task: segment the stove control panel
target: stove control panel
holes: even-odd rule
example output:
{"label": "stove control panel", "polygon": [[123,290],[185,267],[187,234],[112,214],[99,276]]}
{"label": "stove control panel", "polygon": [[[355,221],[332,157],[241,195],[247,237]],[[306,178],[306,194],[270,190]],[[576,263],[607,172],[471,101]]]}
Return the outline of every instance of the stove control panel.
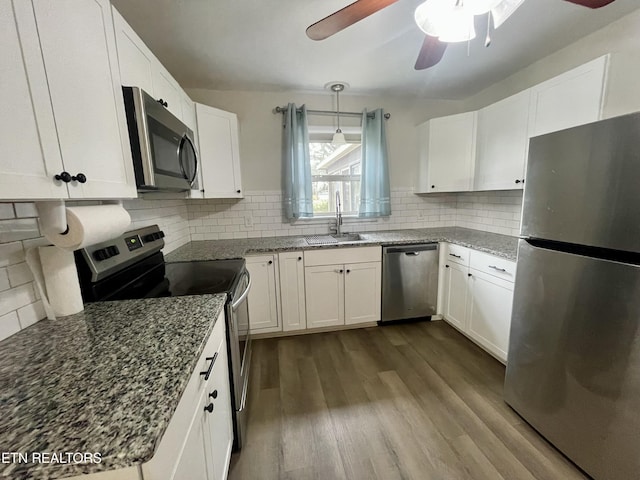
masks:
{"label": "stove control panel", "polygon": [[164,246],[164,234],[156,224],[151,226],[129,231],[114,239],[87,247],[76,252],[76,262],[83,262],[90,271],[91,281],[95,282],[161,250]]}

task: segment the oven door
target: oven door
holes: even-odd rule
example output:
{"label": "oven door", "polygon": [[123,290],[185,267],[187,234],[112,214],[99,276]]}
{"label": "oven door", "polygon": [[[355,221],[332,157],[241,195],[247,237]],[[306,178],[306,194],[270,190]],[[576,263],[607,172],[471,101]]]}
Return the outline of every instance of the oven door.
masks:
{"label": "oven door", "polygon": [[228,334],[231,369],[233,388],[233,400],[235,413],[234,418],[234,431],[235,435],[234,444],[235,449],[241,448],[246,431],[247,417],[246,404],[247,400],[251,357],[251,340],[249,332],[249,317],[247,297],[251,287],[251,281],[249,273],[245,269],[231,300],[227,304]]}

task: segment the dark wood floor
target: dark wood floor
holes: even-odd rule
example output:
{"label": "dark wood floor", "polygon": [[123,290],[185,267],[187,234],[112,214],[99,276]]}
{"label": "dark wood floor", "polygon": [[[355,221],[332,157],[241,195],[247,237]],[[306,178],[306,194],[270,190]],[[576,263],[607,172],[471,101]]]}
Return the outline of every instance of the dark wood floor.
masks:
{"label": "dark wood floor", "polygon": [[502,400],[503,366],[444,322],[438,321],[254,341],[247,442],[240,455],[233,455],[229,478],[233,480],[302,479],[331,480],[335,479],[506,480],[534,479],[565,480],[587,478],[516,415]]}

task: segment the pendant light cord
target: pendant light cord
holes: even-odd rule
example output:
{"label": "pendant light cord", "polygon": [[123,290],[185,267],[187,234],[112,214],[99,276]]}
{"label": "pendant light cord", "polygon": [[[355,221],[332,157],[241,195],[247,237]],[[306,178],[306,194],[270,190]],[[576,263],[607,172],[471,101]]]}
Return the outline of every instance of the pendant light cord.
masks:
{"label": "pendant light cord", "polygon": [[340,125],[340,113],[339,100],[339,96],[340,90],[336,90],[337,102],[337,132],[341,132]]}

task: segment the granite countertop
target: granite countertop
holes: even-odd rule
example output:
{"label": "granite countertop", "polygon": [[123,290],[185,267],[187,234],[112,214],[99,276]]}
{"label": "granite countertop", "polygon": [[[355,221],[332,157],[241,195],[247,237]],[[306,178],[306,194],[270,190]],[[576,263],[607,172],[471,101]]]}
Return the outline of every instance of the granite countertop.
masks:
{"label": "granite countertop", "polygon": [[260,253],[328,248],[339,248],[372,245],[395,245],[437,242],[448,242],[460,245],[515,261],[517,254],[517,237],[510,236],[457,227],[414,229],[361,233],[362,240],[337,244],[319,245],[308,245],[304,236],[270,237],[226,240],[196,241],[191,242],[166,255],[166,262],[210,260],[241,258],[247,255]]}
{"label": "granite countertop", "polygon": [[43,320],[0,343],[0,452],[97,452],[101,454],[101,463],[74,464],[0,463],[0,478],[44,480],[128,467],[146,462],[151,458],[174,412],[218,316],[223,309],[226,295],[219,294],[110,302],[88,304],[83,312],[54,320]]}

